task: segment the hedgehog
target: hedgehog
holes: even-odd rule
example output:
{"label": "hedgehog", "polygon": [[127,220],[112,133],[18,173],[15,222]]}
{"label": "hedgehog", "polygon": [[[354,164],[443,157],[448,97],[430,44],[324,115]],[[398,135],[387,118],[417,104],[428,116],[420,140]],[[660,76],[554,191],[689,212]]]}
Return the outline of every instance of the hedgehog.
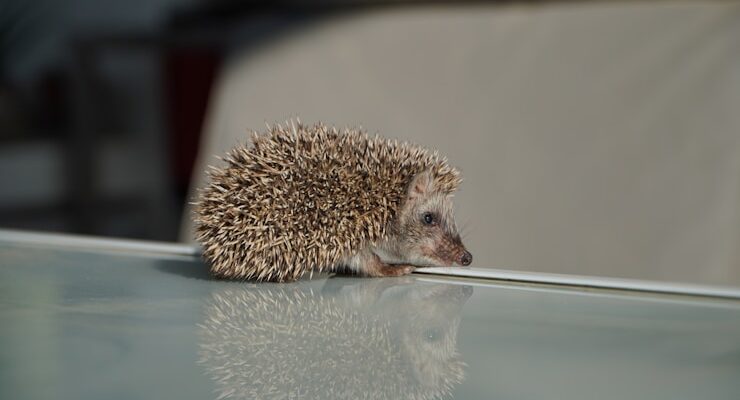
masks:
{"label": "hedgehog", "polygon": [[258,281],[287,282],[297,280],[307,273],[336,272],[372,277],[408,275],[417,267],[467,265],[472,262],[472,255],[463,245],[454,220],[452,198],[462,181],[460,172],[438,153],[410,143],[370,135],[360,128],[339,129],[320,123],[305,125],[298,120],[271,126],[264,133],[252,132],[251,145],[239,144],[223,157],[224,167],[209,167],[210,182],[200,192],[195,203],[195,236],[202,246],[204,258],[209,262],[211,274],[218,278]]}

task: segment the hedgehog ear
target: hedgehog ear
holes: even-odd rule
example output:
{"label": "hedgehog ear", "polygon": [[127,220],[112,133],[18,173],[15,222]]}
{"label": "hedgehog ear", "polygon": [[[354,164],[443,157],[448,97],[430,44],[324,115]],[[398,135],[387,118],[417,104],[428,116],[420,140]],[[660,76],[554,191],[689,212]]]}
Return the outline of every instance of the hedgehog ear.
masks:
{"label": "hedgehog ear", "polygon": [[409,199],[413,199],[422,197],[427,196],[432,193],[435,189],[434,178],[432,172],[428,169],[417,174],[412,180],[409,186],[407,195]]}

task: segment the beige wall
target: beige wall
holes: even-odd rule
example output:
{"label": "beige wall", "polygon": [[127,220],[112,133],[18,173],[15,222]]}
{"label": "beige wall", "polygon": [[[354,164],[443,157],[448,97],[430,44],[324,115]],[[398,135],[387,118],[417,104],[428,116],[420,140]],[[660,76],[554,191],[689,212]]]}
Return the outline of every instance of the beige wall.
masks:
{"label": "beige wall", "polygon": [[198,172],[236,142],[245,139],[244,132],[297,115],[306,123],[319,120],[340,125],[362,125],[370,131],[438,148],[464,171],[465,183],[457,199],[459,224],[467,227],[466,243],[476,257],[473,266],[525,270],[740,285],[740,6],[737,2],[567,3],[560,4],[495,7],[418,7],[368,12],[311,26],[231,61],[216,88],[207,123]]}

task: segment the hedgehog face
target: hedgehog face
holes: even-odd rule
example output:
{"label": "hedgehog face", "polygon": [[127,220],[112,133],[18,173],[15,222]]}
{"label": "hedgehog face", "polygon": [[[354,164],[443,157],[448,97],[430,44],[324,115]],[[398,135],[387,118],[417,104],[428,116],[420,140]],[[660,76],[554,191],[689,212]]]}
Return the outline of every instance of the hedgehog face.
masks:
{"label": "hedgehog face", "polygon": [[410,264],[421,266],[449,266],[455,263],[468,266],[472,261],[472,256],[465,248],[457,231],[453,213],[452,194],[440,191],[435,183],[433,174],[429,171],[425,171],[418,174],[412,181],[409,186],[406,200],[399,217],[399,233],[395,239],[396,254]]}

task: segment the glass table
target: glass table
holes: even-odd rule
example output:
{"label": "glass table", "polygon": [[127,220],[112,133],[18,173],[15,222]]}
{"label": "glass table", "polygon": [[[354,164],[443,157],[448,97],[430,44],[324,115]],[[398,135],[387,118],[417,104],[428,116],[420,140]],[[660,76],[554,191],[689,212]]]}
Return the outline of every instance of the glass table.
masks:
{"label": "glass table", "polygon": [[84,239],[76,241],[56,235],[0,234],[0,399],[314,399],[353,398],[426,399],[740,399],[740,299],[729,296],[665,294],[619,289],[418,274],[401,278],[372,279],[324,275],[290,284],[259,284],[209,279],[206,266],[185,246]]}

